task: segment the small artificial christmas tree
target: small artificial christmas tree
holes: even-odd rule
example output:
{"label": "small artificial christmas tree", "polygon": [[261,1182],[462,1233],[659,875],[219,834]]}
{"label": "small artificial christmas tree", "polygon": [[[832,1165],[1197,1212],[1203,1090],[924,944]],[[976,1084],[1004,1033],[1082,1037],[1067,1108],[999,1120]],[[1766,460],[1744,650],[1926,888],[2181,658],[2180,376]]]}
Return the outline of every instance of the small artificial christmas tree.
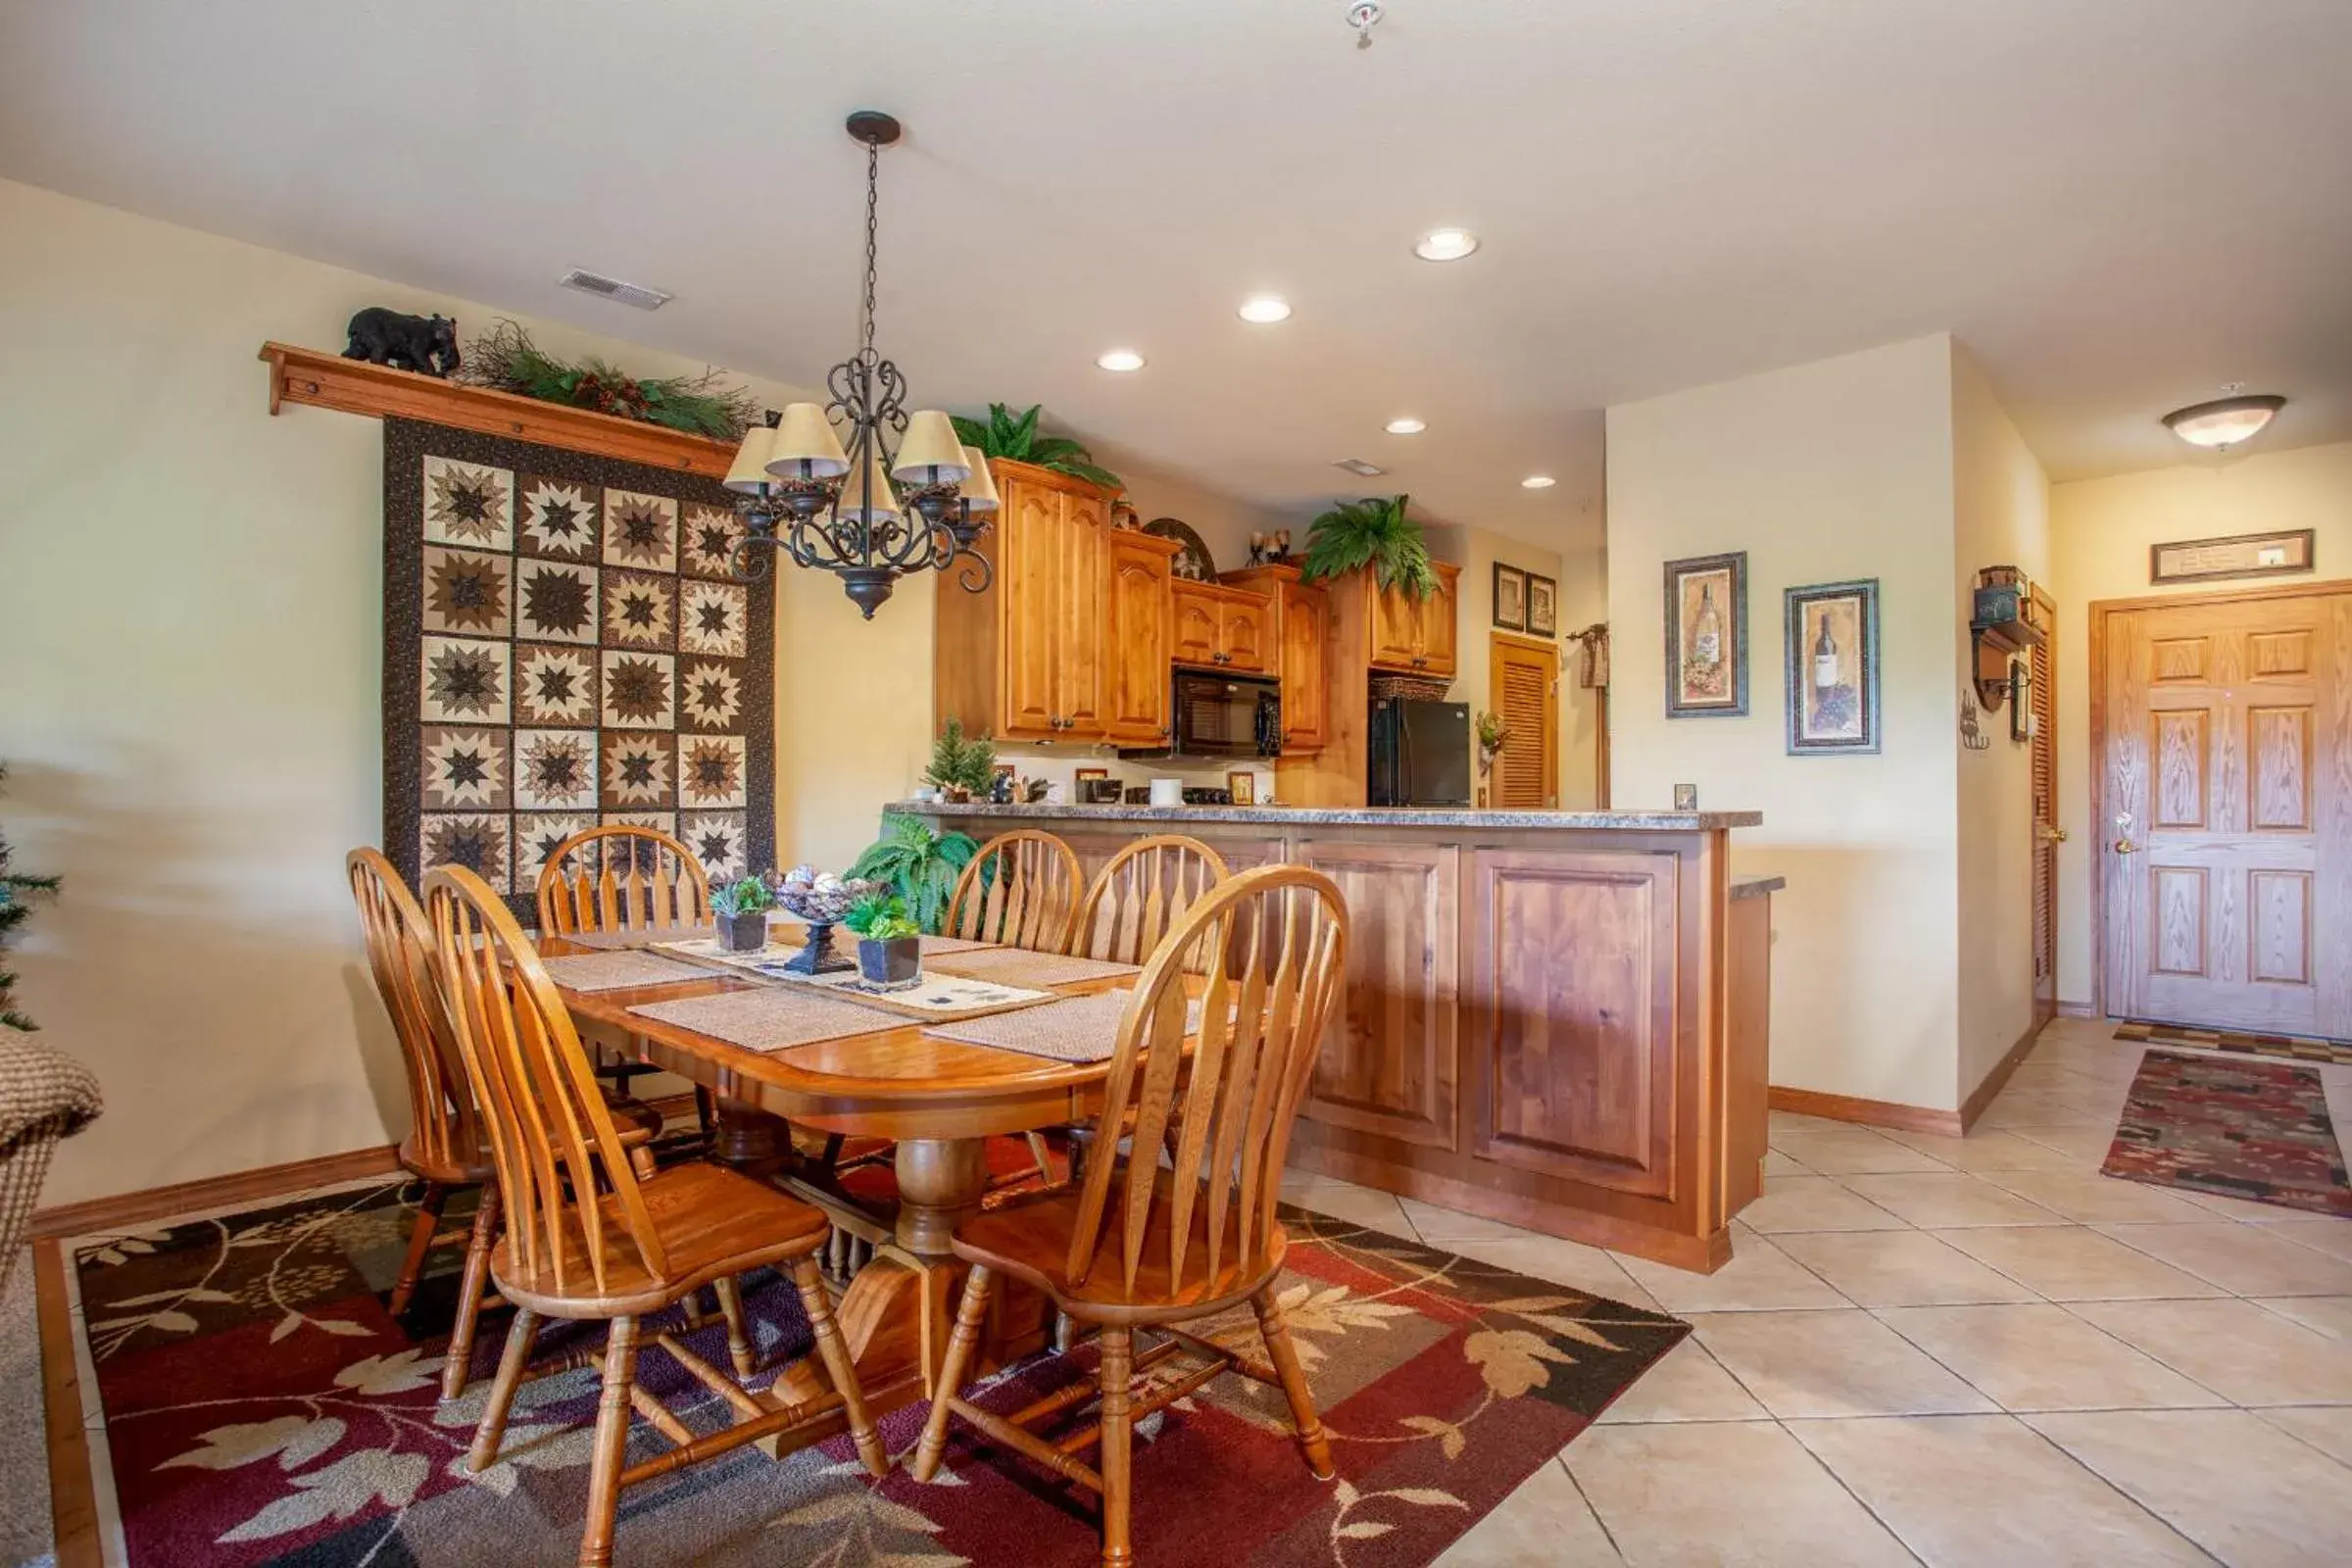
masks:
{"label": "small artificial christmas tree", "polygon": [[[55,892],[61,883],[59,877],[17,874],[12,868],[12,851],[4,835],[0,835],[0,965],[5,963],[6,950],[16,929],[31,912],[28,896]],[[38,1025],[15,1007],[12,993],[16,974],[0,966],[0,1027],[22,1031],[33,1031]],[[5,783],[6,767],[0,763],[0,785]]]}

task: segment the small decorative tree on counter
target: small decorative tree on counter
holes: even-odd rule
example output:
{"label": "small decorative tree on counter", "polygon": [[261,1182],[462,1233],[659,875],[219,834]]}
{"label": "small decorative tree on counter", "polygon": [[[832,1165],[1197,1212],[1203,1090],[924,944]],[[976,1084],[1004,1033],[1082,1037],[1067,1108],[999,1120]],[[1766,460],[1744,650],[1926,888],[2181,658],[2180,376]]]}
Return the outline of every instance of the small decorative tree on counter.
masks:
{"label": "small decorative tree on counter", "polygon": [[[53,893],[61,886],[59,877],[23,874],[13,870],[12,850],[4,834],[0,834],[0,1027],[28,1032],[37,1029],[37,1025],[14,1005],[13,989],[17,976],[5,967],[7,951],[17,927],[31,914],[30,897]],[[4,786],[7,773],[6,764],[0,764],[0,786]]]}
{"label": "small decorative tree on counter", "polygon": [[994,742],[986,737],[966,738],[960,720],[951,717],[935,741],[931,761],[924,774],[924,781],[941,789],[948,801],[958,803],[987,797],[994,786],[997,756]]}

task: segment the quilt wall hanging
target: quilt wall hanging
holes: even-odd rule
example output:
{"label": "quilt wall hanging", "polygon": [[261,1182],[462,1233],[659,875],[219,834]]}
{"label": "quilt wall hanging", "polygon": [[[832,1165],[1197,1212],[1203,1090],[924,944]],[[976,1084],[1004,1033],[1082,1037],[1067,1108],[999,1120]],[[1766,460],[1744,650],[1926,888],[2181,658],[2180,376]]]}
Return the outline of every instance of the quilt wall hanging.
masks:
{"label": "quilt wall hanging", "polygon": [[536,924],[535,882],[550,851],[569,835],[602,822],[653,825],[685,841],[714,881],[766,867],[773,859],[772,579],[749,586],[730,577],[727,559],[743,532],[729,493],[713,479],[412,420],[385,418],[385,853],[412,882],[438,864],[466,864],[501,891],[525,925]]}

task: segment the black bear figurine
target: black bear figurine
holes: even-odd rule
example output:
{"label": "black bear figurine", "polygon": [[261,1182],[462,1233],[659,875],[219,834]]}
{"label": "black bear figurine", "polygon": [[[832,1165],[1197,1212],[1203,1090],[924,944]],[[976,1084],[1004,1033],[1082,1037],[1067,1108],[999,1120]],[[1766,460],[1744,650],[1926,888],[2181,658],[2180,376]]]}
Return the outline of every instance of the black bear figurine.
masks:
{"label": "black bear figurine", "polygon": [[359,311],[350,320],[344,357],[446,377],[461,366],[455,319],[441,316],[419,317],[377,307]]}

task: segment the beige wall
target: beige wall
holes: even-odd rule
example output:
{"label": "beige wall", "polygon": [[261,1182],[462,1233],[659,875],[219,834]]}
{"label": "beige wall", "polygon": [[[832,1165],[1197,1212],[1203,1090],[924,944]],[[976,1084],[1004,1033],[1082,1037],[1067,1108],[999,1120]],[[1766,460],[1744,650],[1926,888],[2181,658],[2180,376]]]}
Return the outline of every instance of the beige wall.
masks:
{"label": "beige wall", "polygon": [[[1702,808],[1761,809],[1764,825],[1732,835],[1740,871],[1786,874],[1789,887],[1776,898],[1771,1081],[1776,1085],[1941,1108],[1957,1106],[1957,654],[1951,340],[1938,335],[1611,409],[1607,412],[1609,615],[1614,635],[1613,805],[1626,808],[1669,807],[1676,781],[1696,783]],[[1875,757],[1788,757],[1784,746],[1782,594],[1789,586],[1871,577],[1881,580],[1884,747]],[[1664,718],[1662,563],[1743,548],[1748,554],[1750,713],[1745,718]]]}
{"label": "beige wall", "polygon": [[2094,986],[2088,900],[2101,825],[2090,822],[2088,606],[2098,601],[2211,590],[2228,584],[2150,585],[2149,547],[2155,543],[2277,529],[2313,528],[2320,579],[2339,579],[2352,569],[2352,442],[2239,458],[2204,459],[2162,469],[2056,485],[2051,490],[2052,573],[2060,609],[2057,697],[2061,823],[2071,835],[2059,854],[2060,1000],[2088,1004]]}
{"label": "beige wall", "polygon": [[[2006,707],[1980,719],[1992,744],[1985,751],[1958,751],[1958,1092],[1963,1101],[2033,1025],[2032,874],[2034,844],[2030,745],[2011,740],[2010,710]],[[1978,570],[1993,564],[2017,565],[2038,583],[2049,576],[2049,487],[2045,475],[1964,347],[1956,344],[1952,364],[1954,506],[1954,646],[1963,679],[1972,667],[1968,627]]]}

